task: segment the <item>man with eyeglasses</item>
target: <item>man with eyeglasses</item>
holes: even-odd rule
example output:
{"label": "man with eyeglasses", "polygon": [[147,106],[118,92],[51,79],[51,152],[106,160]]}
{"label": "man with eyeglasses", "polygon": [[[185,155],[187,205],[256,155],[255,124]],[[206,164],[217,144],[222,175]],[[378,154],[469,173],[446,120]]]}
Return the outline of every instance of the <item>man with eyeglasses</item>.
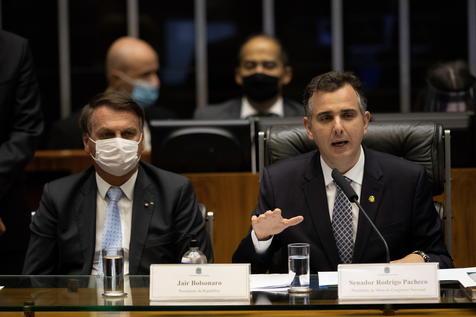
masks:
{"label": "man with eyeglasses", "polygon": [[303,106],[297,102],[282,97],[283,87],[290,83],[292,76],[292,70],[288,63],[288,58],[279,41],[272,37],[265,35],[256,35],[249,38],[241,47],[238,58],[239,62],[235,72],[235,81],[242,89],[243,97],[230,100],[218,105],[213,105],[200,109],[195,112],[195,119],[245,119],[251,117],[286,117],[303,116],[304,113]]}
{"label": "man with eyeglasses", "polygon": [[85,152],[91,156],[94,166],[80,173],[61,178],[45,185],[39,207],[30,225],[31,236],[23,270],[23,274],[56,275],[95,275],[101,273],[100,250],[112,248],[122,248],[124,252],[124,274],[149,274],[150,265],[156,263],[180,263],[182,256],[187,250],[192,239],[196,239],[208,259],[212,260],[211,242],[205,230],[204,220],[199,210],[198,204],[190,182],[185,177],[155,167],[140,160],[144,147],[144,110],[126,94],[112,91],[96,96],[83,110],[80,118]]}

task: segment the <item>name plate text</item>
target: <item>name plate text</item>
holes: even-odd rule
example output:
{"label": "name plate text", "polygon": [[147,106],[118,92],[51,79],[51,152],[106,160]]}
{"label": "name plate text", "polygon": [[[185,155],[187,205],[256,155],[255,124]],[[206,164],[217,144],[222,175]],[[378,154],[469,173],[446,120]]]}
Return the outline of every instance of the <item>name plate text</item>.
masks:
{"label": "name plate text", "polygon": [[440,290],[438,278],[438,263],[386,263],[382,264],[344,264],[338,265],[338,296],[339,300],[361,300],[372,301],[376,300],[405,299],[411,300],[428,299],[438,299],[440,294]]}
{"label": "name plate text", "polygon": [[217,300],[230,301],[249,301],[250,297],[250,285],[249,280],[250,268],[250,264],[155,264],[150,266],[150,301],[213,301]]}

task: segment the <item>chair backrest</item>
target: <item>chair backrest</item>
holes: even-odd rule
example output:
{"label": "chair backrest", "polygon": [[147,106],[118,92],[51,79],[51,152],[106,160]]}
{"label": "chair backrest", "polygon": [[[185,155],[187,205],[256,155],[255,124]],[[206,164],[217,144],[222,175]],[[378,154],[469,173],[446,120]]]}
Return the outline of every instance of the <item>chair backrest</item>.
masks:
{"label": "chair backrest", "polygon": [[151,163],[157,166],[177,173],[222,172],[256,171],[252,149],[252,136],[254,136],[254,127],[250,121],[246,120],[151,120],[150,127],[152,148],[151,149]]}
{"label": "chair backrest", "polygon": [[[435,203],[437,209],[444,222],[445,240],[449,252],[451,252],[452,232],[451,185],[450,177],[451,173],[451,167],[450,130],[443,130],[442,125],[438,123],[414,121],[410,120],[406,122],[399,121],[371,122],[363,143],[369,148],[392,154],[423,165],[433,185],[432,191],[434,196],[444,193],[444,208]],[[261,174],[264,166],[299,154],[311,151],[316,149],[314,142],[308,138],[302,123],[288,125],[277,124],[268,126],[264,131],[259,132],[259,155],[260,159],[259,170]]]}
{"label": "chair backrest", "polygon": [[[445,181],[445,154],[444,131],[440,124],[425,122],[371,122],[367,133],[364,138],[363,144],[372,149],[392,154],[423,165],[433,184],[433,195],[443,194]],[[284,125],[270,126],[265,132],[264,155],[264,165],[271,164],[283,159],[314,150],[316,147],[313,140],[309,140],[307,136],[306,131],[302,124],[297,125]]]}

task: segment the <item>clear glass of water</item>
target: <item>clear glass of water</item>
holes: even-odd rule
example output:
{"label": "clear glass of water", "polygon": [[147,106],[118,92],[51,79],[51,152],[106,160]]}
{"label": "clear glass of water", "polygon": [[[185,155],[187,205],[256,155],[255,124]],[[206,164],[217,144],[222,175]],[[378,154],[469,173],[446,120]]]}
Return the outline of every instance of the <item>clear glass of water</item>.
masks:
{"label": "clear glass of water", "polygon": [[297,293],[310,292],[310,265],[309,261],[310,249],[310,245],[307,243],[293,243],[288,245],[288,272],[290,280],[290,285],[289,292]]}
{"label": "clear glass of water", "polygon": [[113,248],[109,249],[102,249],[102,261],[104,277],[104,296],[116,297],[125,295],[124,290],[124,252],[122,248]]}

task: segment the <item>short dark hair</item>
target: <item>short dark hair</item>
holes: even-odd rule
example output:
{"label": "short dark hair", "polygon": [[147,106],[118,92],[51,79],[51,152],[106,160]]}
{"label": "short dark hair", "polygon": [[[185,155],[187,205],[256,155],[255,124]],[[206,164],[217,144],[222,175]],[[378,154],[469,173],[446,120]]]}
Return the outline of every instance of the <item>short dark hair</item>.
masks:
{"label": "short dark hair", "polygon": [[132,100],[128,94],[122,92],[112,91],[106,91],[95,96],[82,110],[80,117],[80,126],[82,130],[83,134],[91,134],[91,119],[92,115],[96,109],[103,106],[115,111],[124,112],[128,112],[134,114],[139,119],[141,131],[144,125],[145,119],[144,111],[137,103]]}
{"label": "short dark hair", "polygon": [[279,58],[283,64],[285,66],[289,66],[289,58],[287,52],[285,51],[281,41],[274,37],[263,33],[258,33],[260,34],[254,34],[250,36],[244,41],[240,47],[238,54],[237,59],[238,66],[240,66],[242,59],[242,54],[243,48],[246,44],[252,40],[259,38],[261,38],[274,42],[279,48],[280,53],[279,54]]}
{"label": "short dark hair", "polygon": [[306,116],[310,116],[312,111],[311,98],[315,92],[333,92],[341,88],[348,83],[355,91],[357,95],[360,108],[362,112],[365,112],[367,108],[367,103],[361,89],[362,85],[361,81],[351,72],[347,72],[331,71],[314,77],[307,86],[304,93],[303,103]]}

